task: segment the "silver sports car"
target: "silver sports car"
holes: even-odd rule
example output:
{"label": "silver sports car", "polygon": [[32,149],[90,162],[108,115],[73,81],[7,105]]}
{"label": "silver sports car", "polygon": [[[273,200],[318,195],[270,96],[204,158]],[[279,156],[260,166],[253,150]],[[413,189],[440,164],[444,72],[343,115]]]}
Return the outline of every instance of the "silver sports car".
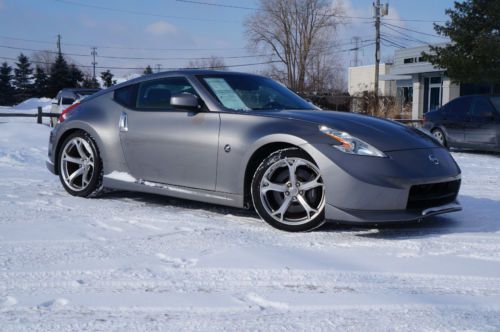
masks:
{"label": "silver sports car", "polygon": [[96,196],[105,188],[147,192],[242,208],[254,208],[261,218],[273,227],[288,231],[304,231],[314,229],[328,220],[356,223],[378,223],[417,220],[430,216],[462,209],[456,200],[460,185],[461,172],[451,155],[432,137],[421,131],[390,121],[368,116],[320,110],[277,82],[267,78],[249,74],[194,70],[186,70],[149,75],[117,85],[93,95],[65,110],[50,135],[48,169],[60,177],[63,187],[72,195],[86,197]]}

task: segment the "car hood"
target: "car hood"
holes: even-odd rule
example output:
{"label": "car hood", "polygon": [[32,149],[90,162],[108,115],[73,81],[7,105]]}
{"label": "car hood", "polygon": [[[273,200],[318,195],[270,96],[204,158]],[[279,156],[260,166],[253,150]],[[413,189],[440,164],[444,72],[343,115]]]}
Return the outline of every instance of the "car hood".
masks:
{"label": "car hood", "polygon": [[305,121],[321,125],[325,125],[334,129],[347,132],[353,136],[357,137],[370,144],[382,151],[390,151],[414,149],[441,147],[433,138],[420,130],[393,121],[375,117],[353,113],[343,112],[311,110],[277,110],[275,111],[257,111],[251,112],[255,115],[259,115],[294,120]]}

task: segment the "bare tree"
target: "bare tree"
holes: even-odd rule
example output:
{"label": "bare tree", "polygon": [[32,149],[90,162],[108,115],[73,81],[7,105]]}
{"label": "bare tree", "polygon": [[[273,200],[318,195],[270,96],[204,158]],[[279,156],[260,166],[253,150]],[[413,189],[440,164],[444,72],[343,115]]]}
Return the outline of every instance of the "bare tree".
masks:
{"label": "bare tree", "polygon": [[31,56],[32,61],[37,65],[43,70],[45,74],[50,74],[52,64],[54,63],[56,58],[57,54],[51,51],[47,50],[41,50],[32,53]]}
{"label": "bare tree", "polygon": [[227,70],[226,63],[225,65],[224,59],[216,56],[209,56],[211,57],[201,59],[191,60],[187,63],[187,68],[205,69],[218,70]]}
{"label": "bare tree", "polygon": [[339,2],[334,2],[326,0],[260,0],[259,9],[245,21],[245,26],[250,48],[262,52],[271,52],[274,59],[279,61],[280,65],[273,65],[272,71],[274,77],[281,76],[287,78],[284,82],[293,90],[303,92],[307,89],[308,75],[314,72],[318,72],[318,67],[323,68],[330,66],[330,61],[326,61],[325,55],[334,53],[332,49],[336,28],[345,21],[338,17],[344,13],[343,5]]}
{"label": "bare tree", "polygon": [[330,92],[333,93],[341,93],[345,91],[347,86],[345,69],[341,64],[341,59],[326,52],[318,52],[313,55],[306,69],[306,77],[305,88],[307,92],[320,93]]}

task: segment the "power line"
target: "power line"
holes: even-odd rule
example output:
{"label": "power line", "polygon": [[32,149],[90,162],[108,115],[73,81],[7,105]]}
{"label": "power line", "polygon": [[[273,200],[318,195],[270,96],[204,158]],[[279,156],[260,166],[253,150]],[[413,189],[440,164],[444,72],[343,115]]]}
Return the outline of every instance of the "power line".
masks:
{"label": "power line", "polygon": [[[72,46],[85,48],[94,47],[94,46],[99,48],[108,49],[136,50],[147,51],[201,51],[218,51],[239,50],[246,49],[244,48],[148,48],[136,47],[116,46],[102,45],[88,44],[68,43],[64,43],[65,46]],[[30,42],[44,44],[48,44],[52,45],[53,43],[52,41],[38,40],[22,38],[0,35],[0,38],[13,40]]]}
{"label": "power line", "polygon": [[[245,63],[241,64],[225,65],[225,67],[230,68],[242,67],[262,65],[280,62],[282,61],[277,61],[269,61],[254,63]],[[145,68],[144,66],[140,67],[127,67],[105,66],[96,66],[95,69],[111,69],[122,70],[120,69],[127,70],[142,70]],[[169,68],[164,68],[164,70],[171,70],[192,69],[211,69],[208,67],[191,68],[185,67],[171,67]],[[0,56],[0,59],[15,61],[18,59],[14,58],[6,57]],[[31,63],[40,64],[46,64],[46,62],[40,61],[30,61]],[[94,68],[90,65],[79,65],[80,67],[89,68]]]}
{"label": "power line", "polygon": [[[418,39],[402,32],[389,26],[384,24],[384,27],[395,32],[399,34],[403,37],[407,37],[403,39],[424,44],[430,44],[429,42]],[[398,36],[393,36],[396,37]]]}
{"label": "power line", "polygon": [[[282,61],[274,60],[267,61],[254,63],[248,63],[228,65],[224,66],[229,68],[236,67],[252,66],[268,64],[277,63],[282,63]],[[131,70],[144,69],[144,66],[136,67],[128,67],[106,66],[95,66],[96,69],[126,69]],[[340,53],[347,52],[354,50],[352,47],[348,49],[337,49],[333,51],[324,53],[328,55]],[[165,68],[165,70],[190,69],[193,68],[179,67],[173,67],[169,68]],[[0,60],[1,59],[16,61],[18,60],[14,58],[0,56]],[[371,46],[375,44],[373,41],[372,43],[366,44],[359,47],[359,49]],[[30,62],[37,64],[45,64],[48,62],[41,61],[37,61],[31,60]],[[94,65],[79,65],[80,67],[85,68],[94,68]],[[18,48],[12,47],[6,46],[7,48],[20,49]],[[372,41],[370,40],[364,40],[360,42]],[[337,47],[337,45],[333,45],[330,47]],[[63,53],[64,55],[68,55],[67,53]],[[1,45],[0,45],[0,47],[6,47]],[[57,53],[55,52],[49,51],[52,53]],[[183,58],[186,60],[189,58]]]}
{"label": "power line", "polygon": [[384,37],[381,38],[381,39],[397,47],[401,48],[405,48],[405,46],[403,46],[386,38]]}
{"label": "power line", "polygon": [[198,4],[210,6],[221,7],[237,9],[252,10],[259,10],[258,8],[252,7],[239,6],[235,5],[222,4],[205,2],[200,1],[184,0],[176,0],[177,2],[181,2],[194,4]]}
{"label": "power line", "polygon": [[401,26],[389,23],[381,23],[385,26],[390,26],[399,29],[401,29],[416,33],[423,35],[430,36],[436,38],[448,39],[445,37],[434,34],[427,33],[416,30],[415,30]]}
{"label": "power line", "polygon": [[[131,60],[206,60],[212,57],[135,57],[119,56],[99,55],[100,58],[112,59]],[[28,48],[4,45],[0,45],[0,48],[4,48],[18,50],[35,52],[42,51],[55,54],[59,52],[55,51]],[[265,57],[272,56],[272,54],[261,54],[257,55],[249,55],[227,56],[222,56],[218,58],[229,59],[252,58],[259,57]],[[64,54],[69,56],[84,57],[88,57],[88,54],[74,53],[69,53],[65,52]],[[96,47],[91,47],[91,49],[98,48]]]}
{"label": "power line", "polygon": [[218,23],[240,23],[237,21],[232,21],[215,19],[186,17],[180,16],[166,15],[147,12],[143,12],[125,9],[108,7],[103,6],[84,3],[68,0],[54,0],[54,1],[70,5],[90,8],[108,11],[115,12],[145,16],[159,17],[164,18],[185,20],[198,21],[202,21]]}
{"label": "power line", "polygon": [[[84,48],[95,47],[102,49],[112,49],[129,50],[152,51],[158,52],[159,51],[190,51],[188,52],[197,51],[208,51],[215,52],[220,51],[241,50],[245,50],[245,47],[233,48],[151,48],[137,47],[117,46],[101,45],[91,44],[69,43],[64,43],[65,47],[71,46]],[[53,45],[53,41],[38,40],[23,38],[1,35],[0,34],[0,38],[19,41],[23,41],[44,44]],[[342,44],[346,45],[350,43],[350,38],[342,38],[337,41],[344,40],[349,42]]]}
{"label": "power line", "polygon": [[[262,9],[254,7],[250,7],[234,5],[225,4],[193,0],[177,0],[175,1],[180,2],[201,5],[219,7],[248,10],[257,11],[262,11]],[[417,19],[411,19],[389,18],[385,18],[385,20],[396,21],[422,22],[445,22],[447,21],[439,20]],[[330,16],[344,18],[355,19],[368,20],[372,21],[374,19],[371,17],[354,16],[344,15],[327,15]]]}

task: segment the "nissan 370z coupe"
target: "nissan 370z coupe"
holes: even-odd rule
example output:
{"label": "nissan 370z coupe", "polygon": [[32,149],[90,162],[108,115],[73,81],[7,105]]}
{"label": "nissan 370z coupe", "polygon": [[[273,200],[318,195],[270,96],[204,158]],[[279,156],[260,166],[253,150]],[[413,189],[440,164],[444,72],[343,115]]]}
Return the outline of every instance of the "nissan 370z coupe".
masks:
{"label": "nissan 370z coupe", "polygon": [[149,75],[114,86],[91,96],[65,110],[50,135],[48,169],[60,177],[63,187],[72,195],[84,197],[96,196],[105,188],[146,192],[242,208],[254,207],[259,216],[273,227],[288,231],[304,231],[314,229],[329,220],[357,223],[379,223],[418,220],[429,216],[462,209],[456,200],[460,185],[461,172],[449,152],[430,136],[421,131],[390,121],[368,116],[320,110],[280,84],[261,76],[216,71],[186,70]]}

